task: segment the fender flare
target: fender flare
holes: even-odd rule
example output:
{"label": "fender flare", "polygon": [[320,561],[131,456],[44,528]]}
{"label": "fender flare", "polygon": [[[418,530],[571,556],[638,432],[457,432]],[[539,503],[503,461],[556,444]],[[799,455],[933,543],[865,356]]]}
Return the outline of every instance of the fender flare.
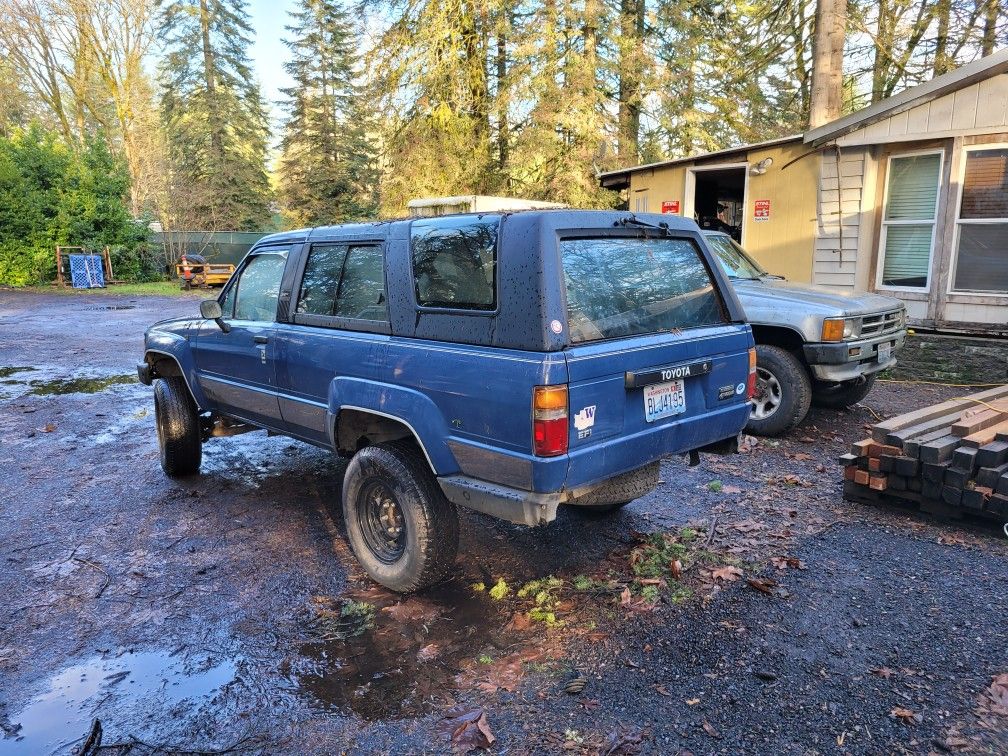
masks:
{"label": "fender flare", "polygon": [[435,475],[451,475],[461,470],[447,443],[450,433],[443,415],[438,407],[429,397],[415,390],[390,384],[347,377],[337,377],[331,382],[329,390],[327,416],[327,428],[333,448],[336,448],[336,421],[341,410],[352,410],[369,413],[399,422],[408,428],[419,445]]}
{"label": "fender flare", "polygon": [[184,366],[178,355],[165,349],[147,348],[144,354],[144,361],[151,365],[150,355],[156,355],[160,358],[166,358],[172,360],[178,368],[179,374],[183,379],[199,411],[204,412],[209,410],[209,404],[197,381],[194,367],[189,359],[189,370]]}

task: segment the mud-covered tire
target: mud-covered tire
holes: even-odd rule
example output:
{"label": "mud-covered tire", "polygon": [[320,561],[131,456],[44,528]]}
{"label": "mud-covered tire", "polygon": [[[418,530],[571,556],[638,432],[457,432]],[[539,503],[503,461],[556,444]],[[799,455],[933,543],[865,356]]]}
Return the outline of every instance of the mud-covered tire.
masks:
{"label": "mud-covered tire", "polygon": [[159,445],[161,466],[168,477],[178,477],[195,474],[199,471],[202,457],[202,437],[198,410],[183,379],[177,376],[161,378],[155,381],[154,388],[155,421]]}
{"label": "mud-covered tire", "polygon": [[[812,391],[811,380],[806,368],[794,354],[777,346],[758,344],[756,348],[757,354],[757,393],[746,429],[751,434],[761,436],[777,436],[792,430],[804,419],[810,408]],[[771,411],[766,410],[771,402],[765,401],[766,392],[777,390],[774,400],[777,406]]]}
{"label": "mud-covered tire", "polygon": [[[362,448],[351,460],[345,474],[342,492],[342,509],[349,543],[359,562],[373,580],[394,591],[404,593],[419,591],[441,580],[453,565],[458,549],[459,521],[456,508],[443,494],[422,453],[412,443],[396,442]],[[368,514],[376,509],[387,512],[386,494],[399,510],[389,520],[403,531],[401,544],[393,543],[388,530],[381,530],[387,523]]]}
{"label": "mud-covered tire", "polygon": [[817,385],[813,392],[813,403],[819,407],[835,409],[840,409],[852,406],[863,400],[872,389],[877,376],[875,373],[845,383],[829,385]]}

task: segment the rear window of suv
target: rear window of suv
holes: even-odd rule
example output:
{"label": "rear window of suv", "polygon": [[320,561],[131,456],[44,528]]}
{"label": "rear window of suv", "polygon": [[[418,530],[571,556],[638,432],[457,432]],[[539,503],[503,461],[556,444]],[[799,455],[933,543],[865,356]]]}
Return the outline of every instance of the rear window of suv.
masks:
{"label": "rear window of suv", "polygon": [[722,302],[696,244],[688,239],[637,237],[597,237],[580,239],[564,239],[560,241],[567,296],[568,321],[571,339],[574,343],[715,325],[726,322]]}

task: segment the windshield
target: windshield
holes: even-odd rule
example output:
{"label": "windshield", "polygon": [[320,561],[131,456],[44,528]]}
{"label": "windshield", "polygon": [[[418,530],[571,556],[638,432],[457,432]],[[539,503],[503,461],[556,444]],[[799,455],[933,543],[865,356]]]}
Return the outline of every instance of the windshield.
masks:
{"label": "windshield", "polygon": [[715,255],[727,276],[734,279],[755,279],[767,274],[764,270],[753,260],[747,254],[740,245],[727,235],[721,234],[705,234],[705,240]]}
{"label": "windshield", "polygon": [[573,343],[714,325],[725,322],[721,301],[696,244],[688,239],[635,237],[600,237],[588,239],[563,239],[560,243],[566,285],[569,328]]}

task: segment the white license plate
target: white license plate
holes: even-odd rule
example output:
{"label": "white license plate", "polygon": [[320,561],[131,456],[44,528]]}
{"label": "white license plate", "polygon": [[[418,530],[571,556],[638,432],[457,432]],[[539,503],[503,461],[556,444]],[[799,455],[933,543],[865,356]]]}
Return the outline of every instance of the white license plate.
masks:
{"label": "white license plate", "polygon": [[880,343],[877,348],[878,363],[884,363],[890,359],[892,350],[892,344],[887,342],[888,343]]}
{"label": "white license plate", "polygon": [[674,380],[674,381],[646,386],[644,390],[644,406],[645,418],[647,422],[653,422],[660,419],[685,412],[686,408],[684,385],[684,380]]}

